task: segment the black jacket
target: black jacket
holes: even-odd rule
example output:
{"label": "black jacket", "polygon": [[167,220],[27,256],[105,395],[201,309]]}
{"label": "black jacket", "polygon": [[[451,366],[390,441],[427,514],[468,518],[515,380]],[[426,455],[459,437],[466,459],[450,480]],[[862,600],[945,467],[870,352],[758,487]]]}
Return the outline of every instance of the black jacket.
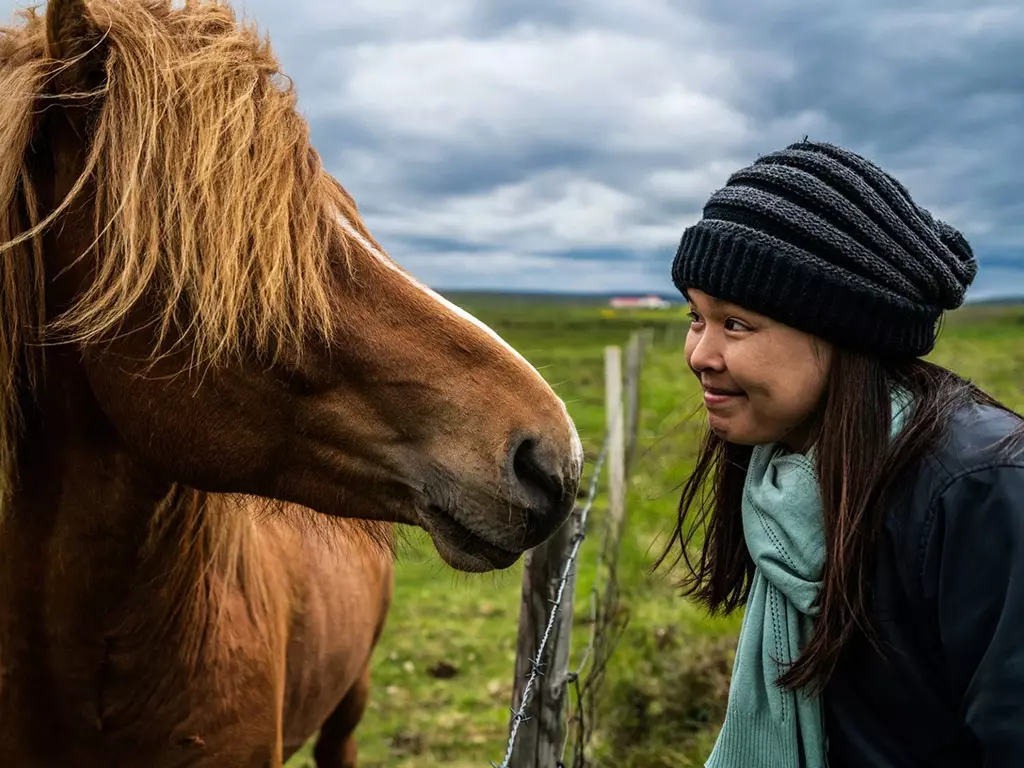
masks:
{"label": "black jacket", "polygon": [[890,505],[884,531],[878,541],[871,598],[884,658],[879,657],[862,636],[850,642],[824,695],[830,768],[944,768],[949,767],[1024,768],[1024,455],[1001,459],[989,448],[1019,423],[1012,416],[986,406],[970,406],[955,416],[947,440],[927,458]]}

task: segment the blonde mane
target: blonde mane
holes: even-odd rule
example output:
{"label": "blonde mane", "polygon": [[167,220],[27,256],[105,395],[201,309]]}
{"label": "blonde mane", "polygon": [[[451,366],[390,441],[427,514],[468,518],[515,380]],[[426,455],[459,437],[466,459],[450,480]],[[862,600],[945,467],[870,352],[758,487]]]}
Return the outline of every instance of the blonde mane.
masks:
{"label": "blonde mane", "polygon": [[[269,349],[274,342],[296,349],[312,337],[329,335],[338,317],[331,286],[354,249],[376,244],[363,225],[352,199],[325,170],[310,143],[308,126],[296,109],[296,96],[268,46],[253,27],[238,23],[231,9],[214,0],[187,1],[184,8],[173,8],[170,0],[91,0],[87,7],[106,51],[105,79],[81,177],[53,212],[41,212],[27,157],[49,80],[58,64],[45,58],[45,22],[33,9],[21,13],[22,25],[0,29],[0,220],[0,307],[5,321],[0,346],[0,480],[8,493],[19,421],[18,387],[35,384],[40,373],[38,344],[53,341],[91,342],[115,331],[142,298],[155,302],[160,343],[187,344],[196,363],[218,363],[246,348]],[[95,240],[87,256],[96,263],[95,279],[63,316],[45,319],[42,234],[73,207],[87,211],[95,225]],[[92,183],[95,199],[81,194]],[[89,94],[74,93],[61,98],[82,99]]]}

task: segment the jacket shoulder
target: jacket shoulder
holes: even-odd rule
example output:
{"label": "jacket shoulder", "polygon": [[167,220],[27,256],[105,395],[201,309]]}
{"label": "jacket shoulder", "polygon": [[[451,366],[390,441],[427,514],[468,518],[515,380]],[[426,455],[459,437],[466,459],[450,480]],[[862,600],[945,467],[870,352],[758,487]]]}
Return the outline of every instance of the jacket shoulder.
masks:
{"label": "jacket shoulder", "polygon": [[918,479],[939,493],[944,486],[967,474],[1006,464],[1018,464],[1024,467],[1024,451],[1018,449],[1014,454],[998,450],[999,446],[1021,423],[1015,415],[992,406],[971,402],[953,414],[943,439],[921,462]]}
{"label": "jacket shoulder", "polygon": [[998,451],[992,449],[1020,423],[1014,417],[991,408],[976,405],[957,415],[944,445],[932,456],[935,475],[928,506],[924,509],[917,548],[914,588],[928,627],[934,659],[941,661],[936,668],[967,732],[971,734],[987,764],[1024,765],[1024,731],[1018,726],[1024,716],[1024,493],[1024,450]]}
{"label": "jacket shoulder", "polygon": [[1006,439],[1021,423],[1016,416],[991,406],[971,402],[954,413],[940,443],[922,458],[906,482],[899,485],[890,500],[885,525],[905,583],[920,587],[925,565],[924,560],[941,526],[936,527],[937,519],[970,506],[984,496],[995,492],[1006,493],[1008,485],[1016,493],[1024,494],[1024,450],[1000,450]]}

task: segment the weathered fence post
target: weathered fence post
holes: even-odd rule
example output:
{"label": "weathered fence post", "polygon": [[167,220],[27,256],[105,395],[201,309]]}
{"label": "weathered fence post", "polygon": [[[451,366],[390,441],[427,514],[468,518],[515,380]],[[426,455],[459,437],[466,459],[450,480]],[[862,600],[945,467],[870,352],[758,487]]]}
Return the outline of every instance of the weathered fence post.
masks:
{"label": "weathered fence post", "polygon": [[623,382],[620,347],[608,346],[605,350],[605,371],[606,417],[608,421],[609,442],[607,459],[608,467],[609,497],[608,501],[609,527],[613,537],[620,527],[625,511],[625,427],[623,409]]}
{"label": "weathered fence post", "polygon": [[526,683],[537,655],[551,611],[558,610],[561,614],[556,618],[543,658],[539,659],[541,673],[534,685],[525,720],[520,727],[518,740],[509,763],[509,768],[537,768],[555,766],[561,755],[567,725],[563,722],[564,702],[567,691],[566,676],[569,659],[574,602],[575,566],[569,572],[561,603],[557,608],[553,603],[580,519],[580,511],[578,507],[569,520],[550,539],[527,553],[525,559],[512,706],[513,713],[521,706]]}
{"label": "weathered fence post", "polygon": [[624,405],[626,409],[624,426],[625,434],[625,460],[627,468],[632,465],[635,447],[638,436],[640,409],[640,385],[643,356],[648,335],[646,331],[634,332],[631,336],[626,348],[625,401]]}
{"label": "weathered fence post", "polygon": [[[508,765],[509,768],[553,768],[562,757],[567,725],[563,718],[568,690],[568,667],[572,630],[576,564],[567,573],[561,603],[554,603],[581,521],[581,510],[578,506],[568,522],[548,540],[527,553],[524,565],[512,704],[513,724],[521,707],[527,684],[536,661],[542,674],[536,678]],[[625,404],[623,396],[622,349],[609,345],[605,350],[605,401],[608,445],[606,457],[609,473],[609,527],[616,539],[624,517],[625,501]],[[541,642],[552,611],[558,611],[543,656],[538,659]],[[639,379],[639,368],[631,378]]]}
{"label": "weathered fence post", "polygon": [[675,348],[680,344],[681,338],[685,339],[685,323],[674,322],[667,323],[662,336],[664,345],[670,348]]}

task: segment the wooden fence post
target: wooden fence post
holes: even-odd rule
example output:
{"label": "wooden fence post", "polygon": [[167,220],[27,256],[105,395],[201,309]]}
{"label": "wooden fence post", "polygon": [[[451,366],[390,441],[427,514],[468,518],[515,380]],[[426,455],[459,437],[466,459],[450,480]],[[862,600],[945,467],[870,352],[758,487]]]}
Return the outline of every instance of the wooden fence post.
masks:
{"label": "wooden fence post", "polygon": [[625,461],[627,469],[632,465],[635,447],[638,436],[640,409],[640,387],[642,364],[648,333],[646,331],[632,333],[626,349],[625,396],[625,419],[624,423],[625,437]]}
{"label": "wooden fence post", "polygon": [[621,526],[625,511],[625,473],[626,469],[624,404],[623,397],[622,357],[620,347],[610,346],[605,348],[605,368],[606,418],[608,422],[609,443],[607,456],[608,468],[608,486],[609,490],[608,507],[610,536],[616,536]]}
{"label": "wooden fence post", "polygon": [[[568,667],[574,606],[575,566],[569,572],[563,596],[541,664],[541,675],[536,679],[526,714],[529,719],[521,724],[517,741],[508,768],[545,768],[555,765],[560,758],[565,736],[564,703],[567,692],[566,675]],[[551,612],[555,607],[553,603],[579,522],[580,509],[576,508],[570,519],[548,540],[526,554],[524,568],[512,708],[516,712],[521,704],[526,682],[537,654]]]}
{"label": "wooden fence post", "polygon": [[[577,508],[569,520],[548,540],[527,553],[524,563],[512,707],[518,713],[535,658],[540,662],[542,675],[537,678],[525,713],[527,718],[521,723],[508,768],[551,768],[561,759],[567,726],[563,718],[568,691],[567,678],[574,608],[575,566],[568,573],[561,603],[543,657],[538,659],[539,648],[551,611],[557,609],[553,603],[575,537],[579,530],[581,509]],[[606,460],[609,473],[609,524],[614,532],[621,528],[625,506],[625,419],[623,391],[622,352],[618,346],[605,347],[605,400],[608,443]]]}
{"label": "wooden fence post", "polygon": [[670,348],[675,348],[685,342],[686,330],[686,324],[674,321],[666,324],[663,334],[664,345]]}

